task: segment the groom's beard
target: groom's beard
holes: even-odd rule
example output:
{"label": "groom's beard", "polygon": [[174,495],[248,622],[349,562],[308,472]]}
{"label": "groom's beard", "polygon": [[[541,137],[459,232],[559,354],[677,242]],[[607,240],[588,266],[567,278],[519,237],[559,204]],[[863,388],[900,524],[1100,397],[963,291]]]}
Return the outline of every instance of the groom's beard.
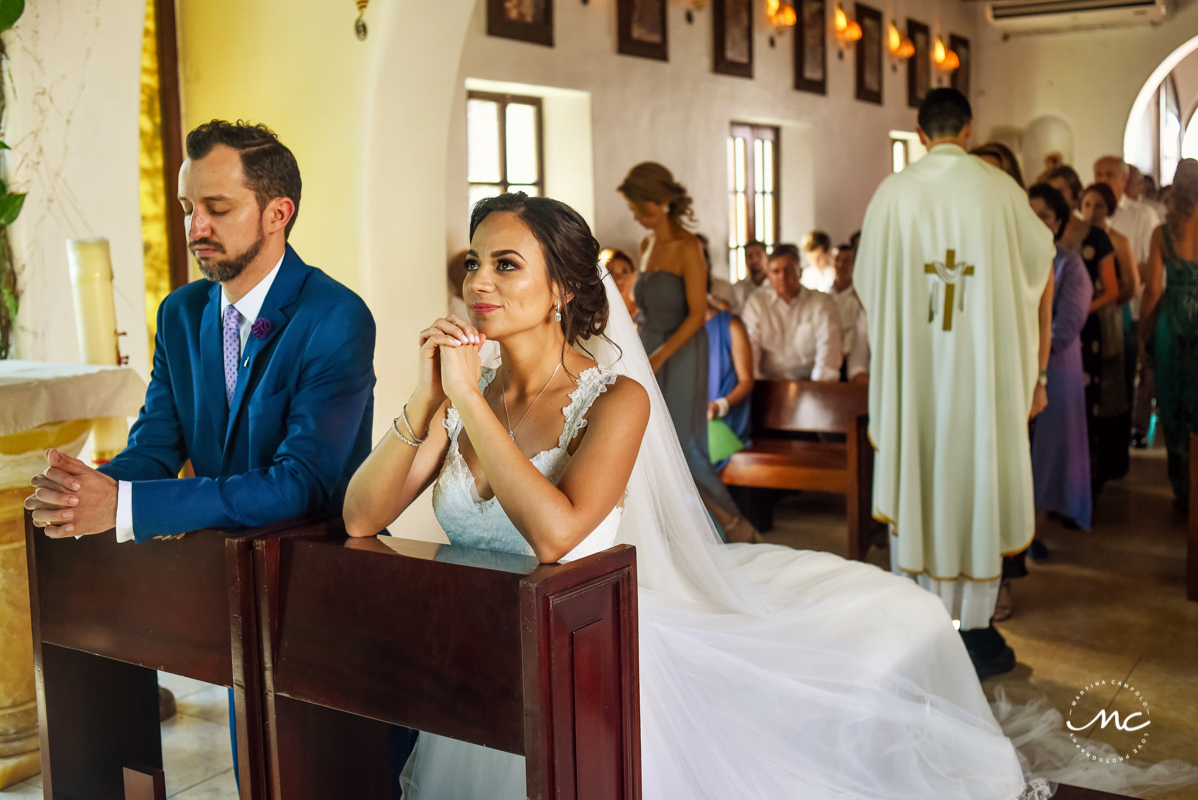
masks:
{"label": "groom's beard", "polygon": [[[236,256],[212,261],[207,264],[197,258],[197,263],[201,272],[208,281],[215,282],[223,282],[231,280],[240,275],[244,270],[259,254],[265,242],[263,228],[260,221],[256,239],[246,250]],[[218,243],[208,239],[199,239],[190,243],[193,253],[196,246],[205,246],[219,248],[223,253],[223,246]]]}

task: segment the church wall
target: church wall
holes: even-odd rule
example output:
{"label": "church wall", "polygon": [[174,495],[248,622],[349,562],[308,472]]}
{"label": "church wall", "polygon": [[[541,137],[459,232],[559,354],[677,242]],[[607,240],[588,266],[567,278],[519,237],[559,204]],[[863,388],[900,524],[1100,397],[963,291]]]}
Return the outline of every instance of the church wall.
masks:
{"label": "church wall", "polygon": [[[357,10],[353,3],[313,0],[178,0],[185,129],[215,118],[242,119],[266,123],[296,155],[304,182],[300,213],[290,241],[303,258],[353,289],[358,287],[366,75],[371,53],[380,38],[376,35],[359,42],[352,29]],[[379,18],[376,8],[367,15],[368,24]]]}
{"label": "church wall", "polygon": [[28,192],[22,213],[12,228],[21,297],[15,358],[73,363],[80,361],[65,244],[66,239],[105,237],[110,241],[118,329],[127,333],[119,343],[131,366],[148,379],[148,336],[145,310],[139,189],[138,132],[141,48],[144,0],[93,0],[87,3],[52,0],[28,4],[20,21],[5,37],[9,61],[7,143],[11,146],[6,177],[13,190]]}
{"label": "church wall", "polygon": [[[884,56],[883,107],[854,99],[855,53],[846,50],[844,61],[837,59],[834,39],[829,53],[827,97],[793,90],[793,32],[785,32],[769,47],[770,28],[763,23],[761,3],[754,3],[757,28],[754,42],[755,76],[753,80],[713,74],[711,6],[696,13],[693,25],[685,21],[686,3],[668,3],[670,61],[665,63],[617,54],[615,0],[593,0],[588,4],[558,1],[555,48],[486,36],[484,3],[478,3],[470,20],[458,77],[458,103],[464,107],[466,80],[481,79],[583,90],[591,95],[593,142],[594,228],[601,244],[634,250],[644,232],[633,221],[622,197],[614,190],[630,167],[643,160],[657,160],[669,167],[694,196],[698,230],[710,235],[716,274],[726,273],[727,210],[726,139],[732,120],[779,125],[782,129],[781,240],[797,241],[813,226],[826,229],[840,242],[858,228],[874,188],[891,171],[889,130],[914,130],[916,111],[907,107],[907,76],[905,64],[895,72]],[[450,249],[464,246],[466,239],[465,114],[455,109],[447,175],[447,220]],[[971,10],[958,3],[894,2],[879,5],[885,22],[896,17],[904,30],[908,14],[928,23],[933,31],[973,36],[975,23]]]}
{"label": "church wall", "polygon": [[[1099,156],[1123,153],[1124,133],[1132,106],[1142,87],[1163,59],[1198,33],[1198,4],[1183,4],[1171,19],[1161,25],[1017,36],[1003,42],[1001,32],[984,20],[982,4],[978,4],[978,44],[975,49],[977,90],[975,100],[978,138],[1002,127],[1024,128],[1042,116],[1058,116],[1072,127],[1075,163],[1084,181],[1092,178],[1092,164]],[[1042,167],[1042,163],[1024,165],[1030,180]]]}

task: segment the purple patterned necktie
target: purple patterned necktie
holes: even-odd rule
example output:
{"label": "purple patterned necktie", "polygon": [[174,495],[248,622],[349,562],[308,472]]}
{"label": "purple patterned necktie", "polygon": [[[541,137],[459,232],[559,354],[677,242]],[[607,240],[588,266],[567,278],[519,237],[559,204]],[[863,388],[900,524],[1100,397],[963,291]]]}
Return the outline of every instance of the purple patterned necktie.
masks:
{"label": "purple patterned necktie", "polygon": [[231,406],[237,382],[238,364],[240,356],[240,334],[239,327],[242,317],[234,305],[230,304],[225,308],[223,326],[224,371],[227,402]]}

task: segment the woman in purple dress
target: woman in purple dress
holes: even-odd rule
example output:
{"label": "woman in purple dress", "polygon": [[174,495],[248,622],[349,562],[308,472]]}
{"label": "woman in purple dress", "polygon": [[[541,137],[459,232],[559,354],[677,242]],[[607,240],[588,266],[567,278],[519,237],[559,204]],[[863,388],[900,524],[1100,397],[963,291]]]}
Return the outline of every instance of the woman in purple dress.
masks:
{"label": "woman in purple dress", "polygon": [[[1089,445],[1080,334],[1088,316],[1093,297],[1093,283],[1080,256],[1062,247],[1058,241],[1054,267],[1054,285],[1052,331],[1052,348],[1047,370],[1048,405],[1036,421],[1032,445],[1032,459],[1035,502],[1038,514],[1053,512],[1071,520],[1083,529],[1090,530],[1092,510]],[[1047,184],[1037,184],[1028,192],[1032,207],[1058,240],[1072,212],[1061,193]]]}

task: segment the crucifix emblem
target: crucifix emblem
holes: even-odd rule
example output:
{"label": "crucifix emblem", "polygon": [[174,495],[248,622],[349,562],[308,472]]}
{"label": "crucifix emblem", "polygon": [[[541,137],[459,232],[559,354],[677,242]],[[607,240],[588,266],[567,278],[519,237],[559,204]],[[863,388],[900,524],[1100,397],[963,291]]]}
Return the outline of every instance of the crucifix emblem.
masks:
{"label": "crucifix emblem", "polygon": [[[925,274],[937,276],[945,284],[942,329],[951,332],[954,312],[954,300],[963,313],[964,307],[964,293],[965,285],[962,278],[974,275],[974,265],[956,262],[956,252],[950,249],[946,253],[945,261],[924,264]],[[938,287],[934,286],[929,298],[928,321],[934,320],[938,295]],[[957,283],[961,282],[961,293],[958,299],[955,292]]]}

